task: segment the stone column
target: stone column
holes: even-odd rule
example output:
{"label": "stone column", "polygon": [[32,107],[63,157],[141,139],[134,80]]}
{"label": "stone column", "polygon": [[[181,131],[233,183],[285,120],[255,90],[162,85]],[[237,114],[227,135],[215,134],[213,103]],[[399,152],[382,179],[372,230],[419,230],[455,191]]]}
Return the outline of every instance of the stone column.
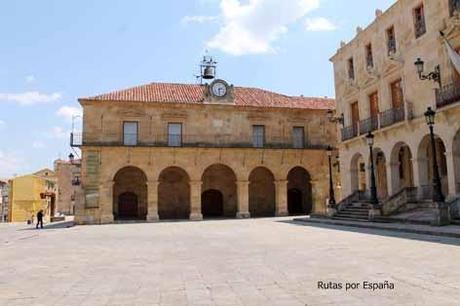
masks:
{"label": "stone column", "polygon": [[275,182],[276,188],[276,216],[285,216],[289,215],[288,209],[287,196],[287,190],[288,180],[278,180]]}
{"label": "stone column", "polygon": [[112,223],[114,222],[113,207],[113,191],[114,181],[106,181],[99,189],[99,199],[100,221],[101,224]]}
{"label": "stone column", "polygon": [[157,181],[150,181],[148,182],[147,183],[147,188],[148,198],[147,196],[148,204],[147,215],[146,220],[149,222],[155,222],[159,221],[158,208],[158,188],[159,182]]}
{"label": "stone column", "polygon": [[202,182],[201,180],[199,181],[190,181],[190,220],[195,221],[199,221],[203,220],[203,216],[201,210],[201,196]]}
{"label": "stone column", "polygon": [[456,182],[455,177],[456,173],[455,172],[454,155],[451,149],[447,149],[445,153],[446,154],[446,158],[448,182],[448,195],[446,195],[446,198],[454,198],[456,195]]}
{"label": "stone column", "polygon": [[250,218],[249,205],[249,181],[237,181],[238,210],[237,213],[236,217],[240,219],[249,218]]}
{"label": "stone column", "polygon": [[386,167],[388,196],[391,196],[397,192],[403,187],[399,179],[399,171],[394,171],[399,168],[399,163],[392,163],[387,161]]}
{"label": "stone column", "polygon": [[412,161],[413,177],[413,184],[416,189],[417,187],[417,198],[420,198],[422,195],[422,191],[420,179],[420,164],[419,166],[420,160],[417,158],[412,158],[411,161]]}

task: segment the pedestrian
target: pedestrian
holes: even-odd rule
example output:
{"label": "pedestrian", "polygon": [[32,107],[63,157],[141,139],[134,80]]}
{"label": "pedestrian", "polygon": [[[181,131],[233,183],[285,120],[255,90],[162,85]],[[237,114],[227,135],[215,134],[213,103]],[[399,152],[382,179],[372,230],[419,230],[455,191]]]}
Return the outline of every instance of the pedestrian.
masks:
{"label": "pedestrian", "polygon": [[40,223],[40,226],[43,230],[43,210],[40,210],[37,214],[37,221],[36,228],[37,230]]}

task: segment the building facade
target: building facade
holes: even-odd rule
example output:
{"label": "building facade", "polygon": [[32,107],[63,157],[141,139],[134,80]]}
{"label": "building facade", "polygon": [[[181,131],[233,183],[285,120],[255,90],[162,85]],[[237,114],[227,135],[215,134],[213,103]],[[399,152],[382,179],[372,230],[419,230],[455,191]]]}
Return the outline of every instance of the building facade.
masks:
{"label": "building facade", "polygon": [[48,169],[44,169],[33,174],[17,177],[9,181],[10,188],[9,191],[9,214],[8,218],[10,222],[23,222],[35,220],[38,211],[43,210],[45,218],[45,221],[50,221],[50,217],[55,215],[55,205],[56,181],[53,170]]}
{"label": "building facade", "polygon": [[9,185],[7,180],[0,180],[0,222],[8,222],[8,218],[9,198],[8,199],[9,192]]}
{"label": "building facade", "polygon": [[80,188],[81,166],[81,160],[73,158],[73,154],[68,161],[59,159],[54,162],[54,170],[56,178],[57,183],[56,206],[56,212],[60,214],[69,215],[74,215],[75,211],[75,199],[77,192]]}
{"label": "building facade", "polygon": [[83,108],[83,134],[71,134],[72,145],[80,147],[82,152],[82,190],[77,197],[75,221],[80,224],[97,223],[110,223],[116,220],[133,219],[152,221],[163,219],[184,219],[201,220],[208,217],[236,217],[240,218],[324,212],[328,188],[328,169],[326,149],[328,145],[335,146],[335,126],[326,119],[327,110],[335,107],[334,100],[286,96],[260,89],[235,87],[222,80],[216,80],[209,85],[171,84],[155,83],[79,100]]}
{"label": "building facade", "polygon": [[[340,152],[342,192],[344,198],[369,189],[370,181],[370,150],[365,137],[370,131],[375,135],[374,158],[378,196],[383,203],[409,188],[416,191],[417,200],[432,199],[433,159],[429,131],[424,114],[429,106],[436,111],[435,140],[438,161],[444,195],[450,199],[458,197],[460,192],[460,78],[449,57],[441,30],[449,43],[458,50],[460,46],[460,2],[451,0],[399,0],[385,12],[377,10],[375,20],[365,29],[358,28],[356,36],[348,43],[343,43],[331,60],[334,66],[337,107],[337,117],[343,116],[344,124],[340,127],[338,148]],[[430,71],[437,72],[438,65],[440,73],[440,83],[426,79]],[[414,63],[419,58],[424,61],[425,70],[420,76]]]}

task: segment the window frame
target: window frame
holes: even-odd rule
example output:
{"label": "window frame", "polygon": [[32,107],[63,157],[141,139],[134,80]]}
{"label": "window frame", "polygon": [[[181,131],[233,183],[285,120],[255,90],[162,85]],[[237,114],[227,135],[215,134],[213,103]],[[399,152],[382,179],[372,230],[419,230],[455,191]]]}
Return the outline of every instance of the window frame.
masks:
{"label": "window frame", "polygon": [[[252,138],[253,147],[256,148],[264,148],[266,143],[266,132],[265,125],[257,124],[256,125],[252,125],[253,132],[252,135],[253,140]],[[258,141],[256,141],[256,137],[260,136],[258,135],[256,135],[256,131],[259,127],[260,128],[262,132],[261,144],[260,145]]]}
{"label": "window frame", "polygon": [[[304,149],[306,145],[305,131],[305,127],[303,126],[294,126],[292,127],[293,143],[293,148],[298,149]],[[295,130],[300,130],[301,132],[301,142],[298,146],[296,143],[296,135]]]}
{"label": "window frame", "polygon": [[[122,139],[123,141],[123,146],[137,146],[139,143],[139,123],[138,121],[134,121],[131,120],[127,121],[123,121],[122,127],[123,133]],[[128,143],[127,142],[126,134],[125,129],[126,124],[135,124],[136,126],[136,131],[134,144]]]}
{"label": "window frame", "polygon": [[[182,147],[183,145],[183,123],[181,122],[168,122],[167,127],[167,143],[168,147]],[[180,134],[178,134],[180,137],[177,139],[179,140],[176,144],[176,140],[170,138],[171,135],[177,135],[175,134],[170,133],[170,127],[172,126],[175,125],[180,126]]]}

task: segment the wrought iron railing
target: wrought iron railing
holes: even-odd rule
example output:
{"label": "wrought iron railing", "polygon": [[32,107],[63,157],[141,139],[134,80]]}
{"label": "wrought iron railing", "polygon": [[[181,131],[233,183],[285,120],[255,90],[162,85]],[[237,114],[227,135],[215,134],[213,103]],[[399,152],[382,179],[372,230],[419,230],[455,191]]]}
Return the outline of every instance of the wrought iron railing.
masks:
{"label": "wrought iron railing", "polygon": [[460,101],[460,83],[458,82],[454,82],[444,86],[440,89],[436,89],[436,104],[438,108],[453,104],[459,101]]}
{"label": "wrought iron railing", "polygon": [[204,135],[190,135],[162,134],[145,137],[138,135],[136,145],[126,145],[122,138],[124,136],[112,134],[96,136],[77,133],[71,133],[71,146],[75,147],[90,146],[122,146],[145,147],[191,147],[214,148],[253,148],[276,149],[325,149],[330,145],[320,142],[305,141],[302,145],[289,137],[264,137],[262,139],[251,137],[247,139],[228,134]]}
{"label": "wrought iron railing", "polygon": [[394,124],[405,120],[405,113],[404,106],[402,106],[398,108],[393,108],[388,110],[381,113],[380,114],[380,127],[382,128],[390,126]]}
{"label": "wrought iron railing", "polygon": [[460,0],[449,0],[450,15],[453,16],[455,14],[460,12]]}
{"label": "wrought iron railing", "polygon": [[375,116],[371,117],[361,121],[360,122],[359,126],[360,128],[359,130],[360,134],[365,134],[369,132],[377,130],[379,127],[378,121],[378,116]]}
{"label": "wrought iron railing", "polygon": [[358,128],[357,124],[354,124],[354,125],[346,127],[344,127],[341,131],[342,137],[342,141],[345,141],[353,138],[358,136]]}

